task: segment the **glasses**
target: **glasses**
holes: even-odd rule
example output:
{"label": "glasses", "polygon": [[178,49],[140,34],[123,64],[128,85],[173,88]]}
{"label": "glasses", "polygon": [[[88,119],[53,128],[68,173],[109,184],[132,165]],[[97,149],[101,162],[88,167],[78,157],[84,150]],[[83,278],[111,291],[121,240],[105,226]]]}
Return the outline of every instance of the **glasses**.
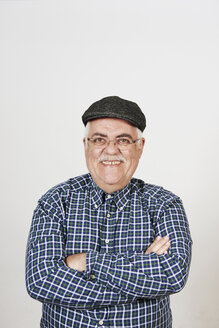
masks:
{"label": "glasses", "polygon": [[117,138],[111,140],[107,138],[103,137],[97,137],[95,138],[87,138],[87,140],[91,142],[93,145],[94,146],[99,148],[103,148],[109,145],[110,142],[113,142],[114,144],[115,145],[121,149],[125,149],[132,144],[134,144],[142,138],[137,139],[133,141],[128,138],[125,137]]}

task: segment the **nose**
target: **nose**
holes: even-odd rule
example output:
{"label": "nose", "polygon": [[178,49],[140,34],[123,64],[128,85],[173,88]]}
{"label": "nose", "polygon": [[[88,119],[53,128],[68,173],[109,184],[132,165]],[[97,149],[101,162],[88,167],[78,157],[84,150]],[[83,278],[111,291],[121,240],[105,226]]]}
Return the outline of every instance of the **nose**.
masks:
{"label": "nose", "polygon": [[118,146],[115,140],[109,140],[105,148],[104,147],[104,152],[109,154],[113,154],[118,153]]}

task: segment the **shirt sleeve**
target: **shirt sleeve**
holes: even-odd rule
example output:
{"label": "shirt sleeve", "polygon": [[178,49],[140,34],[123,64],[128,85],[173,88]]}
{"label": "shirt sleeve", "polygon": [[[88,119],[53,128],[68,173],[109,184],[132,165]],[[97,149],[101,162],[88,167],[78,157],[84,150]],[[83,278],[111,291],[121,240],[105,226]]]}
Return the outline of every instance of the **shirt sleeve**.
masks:
{"label": "shirt sleeve", "polygon": [[120,291],[130,296],[150,298],[155,298],[169,295],[180,291],[185,285],[188,275],[190,265],[192,241],[186,216],[181,200],[177,198],[165,205],[156,214],[157,218],[156,222],[155,231],[156,235],[164,236],[167,235],[170,237],[171,246],[167,254],[159,255],[155,253],[146,254],[142,253],[128,253],[124,254],[100,253],[92,251],[87,254],[87,270],[91,272],[95,275],[97,280],[101,283],[105,283],[109,288],[118,287]]}
{"label": "shirt sleeve", "polygon": [[132,302],[136,298],[121,292],[119,288],[115,287],[109,288],[104,284],[92,279],[84,272],[79,272],[68,267],[65,263],[65,236],[61,222],[60,213],[49,204],[44,204],[40,201],[34,213],[27,246],[26,257],[26,284],[29,295],[35,299],[45,303],[60,305],[64,307],[84,309],[121,304]]}

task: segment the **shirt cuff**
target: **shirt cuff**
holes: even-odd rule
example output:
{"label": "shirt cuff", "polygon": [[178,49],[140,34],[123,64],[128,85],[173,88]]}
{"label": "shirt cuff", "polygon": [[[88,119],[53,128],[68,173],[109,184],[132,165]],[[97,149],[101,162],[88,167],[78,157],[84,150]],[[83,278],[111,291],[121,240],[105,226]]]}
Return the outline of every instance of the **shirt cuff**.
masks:
{"label": "shirt cuff", "polygon": [[84,277],[89,280],[91,280],[95,279],[94,275],[92,271],[92,269],[94,265],[97,260],[98,252],[94,251],[88,251],[86,255],[86,271],[84,271]]}
{"label": "shirt cuff", "polygon": [[110,259],[110,255],[106,253],[101,253],[94,251],[90,251],[87,253],[86,262],[86,275],[87,279],[95,280],[100,281],[103,283],[108,283],[108,274],[110,267],[111,263]]}

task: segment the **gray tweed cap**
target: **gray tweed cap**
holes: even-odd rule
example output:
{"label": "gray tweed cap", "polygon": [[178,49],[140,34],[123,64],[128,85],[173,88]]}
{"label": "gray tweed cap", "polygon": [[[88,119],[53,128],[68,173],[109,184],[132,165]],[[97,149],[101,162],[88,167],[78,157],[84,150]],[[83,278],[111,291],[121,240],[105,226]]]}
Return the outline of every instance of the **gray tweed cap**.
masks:
{"label": "gray tweed cap", "polygon": [[102,118],[117,118],[122,119],[137,127],[143,132],[146,126],[146,119],[144,114],[141,110],[137,104],[131,101],[123,99],[117,96],[109,96],[95,102],[85,111],[82,117],[82,121],[86,127],[87,122],[95,119]]}

